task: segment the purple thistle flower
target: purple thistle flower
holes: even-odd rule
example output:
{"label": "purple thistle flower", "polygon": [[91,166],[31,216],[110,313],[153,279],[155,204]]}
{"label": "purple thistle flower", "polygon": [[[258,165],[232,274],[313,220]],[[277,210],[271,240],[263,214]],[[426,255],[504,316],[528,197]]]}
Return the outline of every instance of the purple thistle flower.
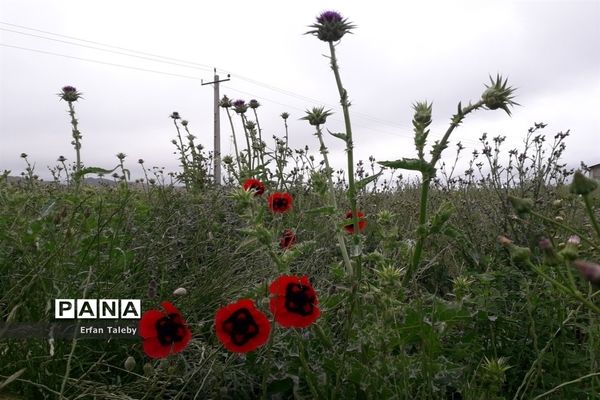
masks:
{"label": "purple thistle flower", "polygon": [[343,18],[341,14],[335,11],[323,11],[316,19],[316,23],[310,26],[312,30],[307,32],[307,34],[312,34],[318,37],[320,40],[328,42],[338,42],[346,33],[350,33],[355,26],[348,22],[347,19]]}
{"label": "purple thistle flower", "polygon": [[322,13],[321,14],[321,15],[317,17],[317,22],[322,24],[325,23],[330,22],[328,23],[335,22],[341,22],[343,19],[340,13],[339,13],[335,11],[326,11]]}
{"label": "purple thistle flower", "polygon": [[235,112],[239,114],[243,114],[247,111],[248,107],[244,100],[239,99],[237,100],[236,100],[232,103],[234,108]]}
{"label": "purple thistle flower", "polygon": [[57,94],[61,99],[68,102],[72,102],[76,101],[81,97],[81,93],[77,91],[76,87],[70,86],[64,86],[61,91],[62,92]]}

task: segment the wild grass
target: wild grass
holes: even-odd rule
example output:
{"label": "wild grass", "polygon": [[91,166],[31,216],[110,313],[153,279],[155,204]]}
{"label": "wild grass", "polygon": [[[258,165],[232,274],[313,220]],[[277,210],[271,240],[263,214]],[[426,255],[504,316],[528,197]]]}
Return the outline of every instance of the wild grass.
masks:
{"label": "wild grass", "polygon": [[[69,105],[77,161],[70,166],[62,155],[53,170],[54,182],[41,183],[27,158],[22,180],[10,183],[6,172],[0,182],[0,320],[7,329],[10,323],[54,323],[54,298],[141,298],[144,310],[157,308],[161,301],[171,301],[180,309],[194,337],[184,351],[157,361],[146,356],[139,339],[90,339],[82,335],[66,338],[51,335],[10,337],[0,328],[0,393],[23,399],[193,399],[316,398],[339,399],[600,399],[600,341],[598,273],[600,234],[597,230],[599,199],[592,181],[569,169],[560,161],[568,133],[557,133],[552,144],[546,143],[542,122],[529,129],[522,149],[508,149],[508,165],[502,166],[504,138],[481,138],[481,150],[473,153],[468,170],[460,173],[453,166],[438,163],[452,132],[469,112],[482,108],[510,110],[512,91],[498,76],[475,104],[459,108],[444,139],[432,146],[432,159],[425,160],[432,106],[426,103],[415,103],[415,144],[418,157],[380,164],[419,171],[421,178],[414,181],[381,175],[373,156],[368,165],[353,160],[348,94],[341,84],[333,43],[354,26],[325,12],[311,32],[330,45],[330,58],[346,120],[346,133],[334,136],[347,145],[350,175],[330,169],[323,130],[328,113],[316,107],[304,118],[315,127],[320,153],[288,148],[286,114],[282,116],[287,134],[269,147],[258,122],[257,103],[221,101],[231,121],[240,117],[246,142],[236,143],[236,155],[222,158],[227,175],[223,185],[212,181],[212,154],[206,154],[177,112],[171,115],[177,133],[173,143],[180,156],[181,170],[169,174],[138,161],[146,177],[131,183],[125,154],[119,152],[114,170],[86,166],[79,151],[86,146],[78,129],[74,103],[79,93],[72,86],[61,95]],[[285,329],[274,323],[270,343],[249,353],[227,352],[215,336],[214,317],[217,309],[240,298],[253,298],[260,309],[268,310],[268,283],[283,273],[308,276],[317,293],[321,317],[308,328]],[[261,178],[269,192],[289,192],[294,200],[292,211],[277,215],[268,212],[265,198],[239,189],[248,177]],[[359,220],[344,217],[349,210],[366,214],[366,230],[349,234],[342,228]],[[86,186],[84,175],[113,173],[113,185]],[[285,229],[294,229],[298,243],[287,251],[278,247],[279,234]],[[177,288],[186,288],[187,295],[174,295]],[[464,148],[457,145],[456,160]]]}

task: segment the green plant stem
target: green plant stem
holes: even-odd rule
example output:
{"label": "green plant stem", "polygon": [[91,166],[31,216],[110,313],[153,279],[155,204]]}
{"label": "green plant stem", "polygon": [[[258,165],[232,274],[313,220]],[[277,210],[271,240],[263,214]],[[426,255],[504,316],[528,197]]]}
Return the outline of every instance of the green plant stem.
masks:
{"label": "green plant stem", "polygon": [[182,166],[184,173],[184,182],[187,189],[189,189],[189,168],[187,162],[184,145],[182,139],[181,133],[178,125],[175,118],[174,117],[173,121],[177,131],[177,135],[180,143],[181,160]]}
{"label": "green plant stem", "polygon": [[246,119],[244,115],[245,114],[240,114],[241,119],[247,144],[248,158],[248,166],[251,172],[253,169],[253,162],[254,160],[253,151],[252,147],[250,143],[250,139],[248,131],[246,127]]}
{"label": "green plant stem", "polygon": [[594,247],[598,246],[591,239],[587,238],[580,232],[568,226],[556,221],[536,212],[531,209],[530,214],[545,221],[561,228],[580,237],[580,239],[589,244],[590,246]]}
{"label": "green plant stem", "polygon": [[425,226],[427,215],[428,194],[430,186],[430,179],[424,179],[421,188],[420,206],[419,217],[418,236],[413,255],[409,268],[404,275],[402,284],[405,286],[410,282],[418,267],[421,257],[425,239],[426,239],[426,232],[423,231],[423,227]]}
{"label": "green plant stem", "polygon": [[317,399],[321,398],[321,397],[315,385],[314,377],[306,359],[302,337],[298,331],[296,331],[296,334],[298,342],[298,351],[301,364],[304,371],[307,383],[313,399]]}
{"label": "green plant stem", "polygon": [[266,356],[267,360],[263,366],[263,376],[261,385],[261,389],[262,393],[261,398],[263,400],[267,400],[267,388],[268,378],[270,370],[272,363],[272,350],[273,340],[275,328],[275,319],[271,323],[271,332],[268,343],[266,351]]}
{"label": "green plant stem", "polygon": [[592,208],[589,196],[589,194],[587,194],[582,196],[589,216],[595,231],[599,239],[600,239],[600,227],[595,217],[594,211]]}
{"label": "green plant stem", "polygon": [[573,290],[563,285],[548,275],[530,261],[527,261],[526,264],[531,268],[539,275],[546,280],[551,283],[557,288],[565,294],[570,296],[576,299],[582,303],[590,309],[596,313],[600,314],[600,308],[587,299],[577,290]]}
{"label": "green plant stem", "polygon": [[258,133],[259,157],[261,165],[263,168],[263,178],[265,181],[268,179],[266,173],[267,175],[267,170],[265,166],[264,155],[264,151],[262,137],[262,131],[257,114],[256,109],[253,109],[254,114]]}
{"label": "green plant stem", "polygon": [[[331,175],[333,171],[330,166],[327,154],[328,152],[323,139],[320,125],[316,125],[317,130],[316,135],[318,137],[320,144],[320,151],[323,157],[325,163],[328,185],[330,193],[330,202],[336,211],[338,210],[336,197],[335,194],[335,189]],[[343,234],[337,226],[336,227],[337,232],[336,236],[346,268],[346,272],[351,276],[353,275],[353,267],[349,256]]]}
{"label": "green plant stem", "polygon": [[238,149],[237,141],[236,137],[235,132],[233,121],[228,107],[226,110],[230,124],[232,132],[232,136],[233,140],[236,158],[236,160],[238,167],[239,175],[240,173],[239,179],[241,179],[241,170],[240,157]]}
{"label": "green plant stem", "polygon": [[80,172],[82,168],[81,163],[81,157],[80,152],[81,146],[80,139],[81,135],[78,129],[78,121],[75,116],[75,110],[72,102],[68,101],[69,110],[69,114],[71,118],[71,123],[73,128],[72,133],[74,140],[74,145],[76,152],[76,178],[75,180],[76,188],[78,191],[81,180],[81,176]]}

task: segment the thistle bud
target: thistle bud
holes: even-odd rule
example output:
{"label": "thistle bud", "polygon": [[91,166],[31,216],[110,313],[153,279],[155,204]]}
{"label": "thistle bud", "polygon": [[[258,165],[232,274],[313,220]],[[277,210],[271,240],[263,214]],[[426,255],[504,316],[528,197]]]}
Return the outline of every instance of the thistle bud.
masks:
{"label": "thistle bud", "polygon": [[287,120],[289,116],[289,113],[285,112],[284,111],[281,115],[282,119]]}
{"label": "thistle bud", "polygon": [[431,122],[432,108],[432,104],[428,104],[427,102],[418,102],[412,106],[415,111],[413,118],[414,122],[421,125],[425,127],[429,125]]}
{"label": "thistle bud", "polygon": [[307,120],[310,125],[316,126],[324,124],[326,121],[328,116],[332,115],[332,112],[329,110],[324,110],[324,107],[315,107],[310,111],[306,110],[306,116],[301,118],[301,120]]}
{"label": "thistle bud", "polygon": [[510,117],[511,113],[508,106],[520,105],[512,100],[515,89],[507,86],[507,78],[502,83],[502,77],[499,74],[494,82],[490,75],[491,85],[485,87],[487,88],[482,95],[482,100],[487,108],[491,110],[503,109]]}
{"label": "thistle bud", "polygon": [[249,107],[253,109],[255,109],[259,107],[260,105],[260,103],[255,99],[251,99],[249,102]]}
{"label": "thistle bud", "polygon": [[188,121],[186,120],[182,120],[181,123],[185,128],[188,124]]}
{"label": "thistle bud", "polygon": [[578,248],[580,244],[580,239],[577,235],[573,235],[569,237],[565,246],[558,254],[565,259],[571,261],[575,260],[578,256]]}
{"label": "thistle bud", "polygon": [[116,153],[116,157],[121,161],[122,161],[126,158],[126,154],[125,154],[121,152],[117,154]]}
{"label": "thistle bud", "polygon": [[595,285],[600,285],[600,265],[592,262],[581,260],[574,260],[573,264],[580,272],[584,278],[590,282]]}
{"label": "thistle bud", "polygon": [[125,360],[124,365],[125,369],[130,372],[134,370],[136,365],[136,361],[135,361],[134,357],[130,356]]}
{"label": "thistle bud", "polygon": [[232,106],[232,102],[231,101],[227,96],[223,96],[219,103],[219,106],[223,108],[229,108]]}
{"label": "thistle bud", "polygon": [[592,192],[597,188],[598,184],[596,181],[587,177],[580,171],[576,171],[573,178],[573,181],[570,186],[570,192],[575,194],[582,195],[586,195]]}
{"label": "thistle bud", "polygon": [[529,213],[533,207],[534,203],[532,199],[525,198],[520,198],[510,195],[509,194],[508,199],[512,206],[515,210],[521,217]]}
{"label": "thistle bud", "polygon": [[179,119],[181,118],[178,112],[174,111],[170,116],[170,118],[174,119],[175,120]]}

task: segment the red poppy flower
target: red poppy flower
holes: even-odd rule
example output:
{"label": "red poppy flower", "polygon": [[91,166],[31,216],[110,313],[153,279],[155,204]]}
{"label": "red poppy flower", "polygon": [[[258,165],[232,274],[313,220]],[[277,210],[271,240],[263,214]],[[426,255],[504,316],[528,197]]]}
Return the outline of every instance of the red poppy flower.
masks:
{"label": "red poppy flower", "polygon": [[272,282],[269,289],[272,296],[270,300],[270,308],[276,322],[282,326],[288,328],[304,328],[310,326],[320,315],[316,293],[306,276],[300,277],[283,275]]}
{"label": "red poppy flower", "polygon": [[291,209],[292,207],[293,198],[289,193],[275,192],[268,197],[268,204],[271,211],[275,213],[283,213]]}
{"label": "red poppy flower", "polygon": [[[346,214],[346,218],[350,221],[348,223],[343,226],[344,230],[349,233],[351,234],[355,232],[355,230],[353,220],[353,216],[352,211],[348,211]],[[365,214],[359,211],[357,213],[359,219],[358,226],[359,231],[363,231],[365,228],[366,224],[366,220],[365,218],[364,220]]]}
{"label": "red poppy flower", "polygon": [[260,180],[253,178],[251,178],[244,181],[243,185],[243,189],[247,191],[252,190],[254,190],[254,195],[257,196],[261,196],[265,191],[265,186]]}
{"label": "red poppy flower", "polygon": [[281,249],[290,249],[296,242],[296,236],[293,230],[289,229],[285,229],[287,230],[284,230],[280,239],[280,243],[279,244]]}
{"label": "red poppy flower", "polygon": [[215,326],[218,339],[223,343],[224,347],[233,352],[247,352],[252,351],[266,343],[270,334],[271,326],[269,321],[265,314],[256,308],[253,301],[249,299],[241,299],[235,303],[222,307],[216,312],[215,321]]}
{"label": "red poppy flower", "polygon": [[162,358],[166,357],[171,353],[176,353],[182,351],[191,340],[191,332],[179,310],[173,306],[170,302],[165,301],[160,304],[164,311],[154,310],[146,311],[142,316],[139,322],[139,334],[143,339],[143,348],[145,353],[152,358]]}

